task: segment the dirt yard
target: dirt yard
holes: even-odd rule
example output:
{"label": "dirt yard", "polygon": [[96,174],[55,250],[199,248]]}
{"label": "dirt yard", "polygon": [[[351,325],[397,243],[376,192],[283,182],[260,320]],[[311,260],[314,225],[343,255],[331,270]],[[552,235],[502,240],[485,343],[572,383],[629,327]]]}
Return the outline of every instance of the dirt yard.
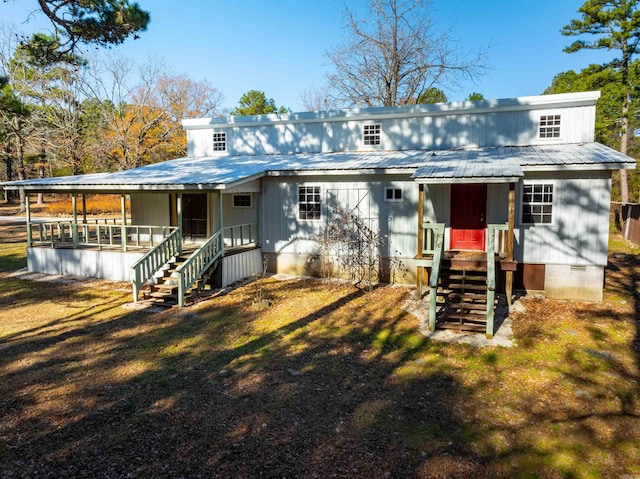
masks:
{"label": "dirt yard", "polygon": [[637,296],[640,267],[635,251],[619,240],[613,243],[605,301],[597,304],[524,299],[525,311],[513,316],[516,347],[478,349],[463,345],[430,342],[417,332],[417,319],[400,308],[410,292],[402,288],[386,287],[367,293],[348,287],[328,286],[316,281],[266,281],[262,287],[273,305],[263,310],[253,306],[257,286],[253,283],[185,309],[158,312],[130,309],[130,286],[105,282],[24,281],[11,277],[25,245],[10,242],[5,229],[0,235],[0,478],[147,478],[151,477],[254,478],[640,478],[640,343]]}

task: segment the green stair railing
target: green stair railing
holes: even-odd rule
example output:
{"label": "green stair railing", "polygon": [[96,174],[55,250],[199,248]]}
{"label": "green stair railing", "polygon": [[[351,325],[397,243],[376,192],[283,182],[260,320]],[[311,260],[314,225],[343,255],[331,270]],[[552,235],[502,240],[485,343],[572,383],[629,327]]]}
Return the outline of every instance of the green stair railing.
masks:
{"label": "green stair railing", "polygon": [[163,266],[169,262],[171,258],[179,255],[182,250],[182,242],[181,229],[177,228],[156,246],[143,256],[131,266],[132,271],[133,299],[136,302],[143,284],[153,277]]}
{"label": "green stair railing", "polygon": [[183,308],[185,300],[185,295],[189,289],[216,260],[221,257],[223,253],[222,236],[222,231],[218,230],[187,259],[176,271],[178,278],[178,306]]}
{"label": "green stair railing", "polygon": [[435,234],[433,246],[433,260],[431,272],[429,279],[429,286],[430,290],[429,297],[429,331],[435,331],[436,323],[437,291],[441,264],[444,254],[444,225],[433,225],[439,227],[433,230]]}

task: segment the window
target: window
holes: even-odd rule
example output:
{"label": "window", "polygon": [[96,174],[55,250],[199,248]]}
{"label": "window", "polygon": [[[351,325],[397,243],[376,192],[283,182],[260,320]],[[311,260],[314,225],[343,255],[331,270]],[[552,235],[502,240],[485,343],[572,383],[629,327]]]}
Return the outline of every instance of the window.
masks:
{"label": "window", "polygon": [[226,151],[226,132],[214,132],[213,135],[213,151],[217,152],[222,151]]}
{"label": "window", "polygon": [[380,145],[381,128],[380,124],[370,124],[368,125],[364,125],[363,135],[364,141],[364,146],[375,146]]}
{"label": "window", "polygon": [[299,219],[304,220],[316,220],[321,218],[321,191],[320,186],[299,186]]}
{"label": "window", "polygon": [[252,199],[252,194],[233,194],[233,208],[253,208]]}
{"label": "window", "polygon": [[539,138],[560,138],[560,129],[561,115],[543,115],[540,117]]}
{"label": "window", "polygon": [[523,185],[522,203],[522,224],[536,225],[539,224],[552,224],[553,194],[554,184],[541,183],[539,184],[527,184]]}
{"label": "window", "polygon": [[402,197],[402,188],[386,187],[385,190],[385,201],[388,202],[402,202],[403,198]]}

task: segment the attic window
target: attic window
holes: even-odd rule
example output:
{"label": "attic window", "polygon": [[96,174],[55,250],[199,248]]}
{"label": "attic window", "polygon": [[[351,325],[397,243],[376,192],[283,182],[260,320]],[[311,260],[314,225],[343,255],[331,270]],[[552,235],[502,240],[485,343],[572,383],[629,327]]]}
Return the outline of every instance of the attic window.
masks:
{"label": "attic window", "polygon": [[560,138],[560,129],[561,115],[543,115],[540,117],[539,138]]}
{"label": "attic window", "polygon": [[225,151],[227,150],[226,143],[226,132],[214,132],[213,135],[213,151],[219,152],[220,151]]}
{"label": "attic window", "polygon": [[364,125],[363,133],[364,133],[363,137],[365,146],[375,146],[380,145],[381,129],[381,124],[370,124],[368,125]]}
{"label": "attic window", "polygon": [[522,215],[521,222],[526,225],[551,224],[552,220],[554,185],[550,183],[535,183],[533,184],[527,184],[523,185],[522,196]]}

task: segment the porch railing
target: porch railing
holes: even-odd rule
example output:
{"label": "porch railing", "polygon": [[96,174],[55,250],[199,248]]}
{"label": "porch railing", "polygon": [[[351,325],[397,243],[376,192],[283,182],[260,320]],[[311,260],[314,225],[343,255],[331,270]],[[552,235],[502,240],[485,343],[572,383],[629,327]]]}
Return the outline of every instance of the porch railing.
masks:
{"label": "porch railing", "polygon": [[435,230],[433,248],[433,261],[431,273],[429,280],[430,293],[429,294],[429,327],[430,331],[435,331],[436,323],[437,292],[439,275],[442,259],[444,255],[444,225],[434,225],[443,227]]}
{"label": "porch railing", "polygon": [[507,255],[507,246],[508,224],[487,224],[487,240],[486,251],[489,252],[489,246],[492,245],[493,254],[498,253],[502,257]]}
{"label": "porch railing", "polygon": [[96,247],[100,250],[104,247],[121,247],[126,251],[128,247],[148,247],[153,248],[157,243],[162,241],[178,228],[177,227],[149,225],[123,225],[122,223],[108,220],[83,223],[75,223],[66,221],[40,222],[34,222],[30,223],[31,233],[31,246],[71,246]]}
{"label": "porch railing", "polygon": [[444,235],[445,225],[442,223],[423,223],[423,237],[422,254],[425,255],[426,254],[431,255],[435,254],[437,247],[437,239],[439,235]]}
{"label": "porch railing", "polygon": [[177,228],[160,243],[148,252],[131,266],[132,272],[133,298],[134,302],[136,302],[143,284],[153,277],[163,266],[169,262],[171,258],[179,255],[182,250],[182,242],[181,229]]}
{"label": "porch railing", "polygon": [[222,256],[223,252],[222,241],[222,231],[218,230],[187,259],[176,271],[178,278],[178,307],[184,307],[185,295],[187,291],[218,258]]}
{"label": "porch railing", "polygon": [[225,227],[223,229],[223,239],[225,248],[232,248],[253,245],[258,245],[258,222],[253,223],[249,223]]}

